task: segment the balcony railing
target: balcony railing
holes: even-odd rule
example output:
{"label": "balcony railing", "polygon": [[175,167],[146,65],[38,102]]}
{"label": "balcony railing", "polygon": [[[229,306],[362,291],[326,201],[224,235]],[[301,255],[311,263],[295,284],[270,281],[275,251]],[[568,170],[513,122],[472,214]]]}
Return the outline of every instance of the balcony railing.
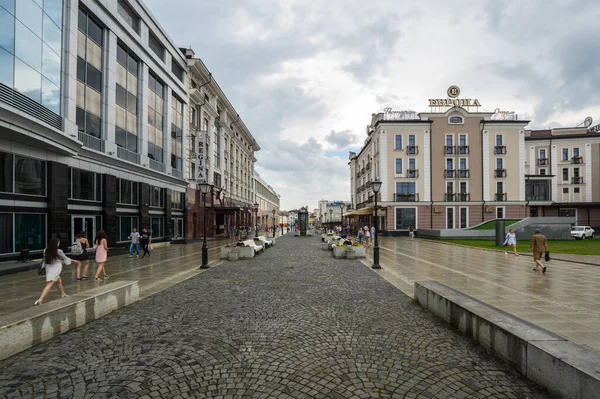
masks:
{"label": "balcony railing", "polygon": [[579,156],[575,156],[577,157],[572,157],[571,160],[572,164],[582,164],[583,162],[583,157]]}
{"label": "balcony railing", "polygon": [[445,178],[455,178],[456,176],[456,170],[454,169],[445,169],[444,174]]}
{"label": "balcony railing", "polygon": [[418,178],[418,169],[407,169],[407,178]]}
{"label": "balcony railing", "polygon": [[456,154],[456,147],[454,146],[444,146],[444,154],[449,155],[451,155]]}
{"label": "balcony railing", "polygon": [[505,154],[506,154],[506,146],[500,145],[502,146],[494,146],[494,154],[498,155]]}
{"label": "balcony railing", "polygon": [[583,177],[572,177],[571,180],[571,184],[583,184]]}
{"label": "balcony railing", "polygon": [[418,197],[418,193],[397,193],[396,192],[395,197],[396,202],[414,202],[418,201],[419,195]]}
{"label": "balcony railing", "polygon": [[122,147],[117,147],[117,157],[126,161],[138,164],[140,163],[140,154],[135,152],[130,151]]}
{"label": "balcony railing", "polygon": [[465,146],[458,146],[458,154],[463,155],[469,154],[470,152],[470,147],[467,145],[463,145]]}
{"label": "balcony railing", "polygon": [[177,178],[182,179],[183,177],[183,171],[176,169],[173,168],[172,171],[172,176]]}
{"label": "balcony railing", "polygon": [[495,169],[494,174],[495,177],[498,178],[503,178],[507,176],[506,170],[504,169]]}
{"label": "balcony railing", "polygon": [[458,177],[461,178],[469,178],[470,176],[470,170],[468,169],[459,169],[458,172]]}
{"label": "balcony railing", "polygon": [[83,146],[100,152],[104,152],[105,147],[104,145],[104,141],[101,139],[90,135],[80,131],[78,133],[78,138],[83,144]]}
{"label": "balcony railing", "polygon": [[164,173],[166,169],[165,164],[158,162],[150,158],[149,163],[150,168],[156,171]]}
{"label": "balcony railing", "polygon": [[548,164],[548,159],[546,158],[541,158],[537,160],[538,166],[547,166]]}
{"label": "balcony railing", "polygon": [[371,168],[371,163],[369,163],[371,162],[367,163],[366,168],[368,170],[372,169]]}
{"label": "balcony railing", "polygon": [[506,193],[495,193],[495,201],[506,201],[507,195]]}
{"label": "balcony railing", "polygon": [[445,196],[445,201],[448,202],[454,202],[455,200],[455,194],[453,193],[446,193]]}
{"label": "balcony railing", "polygon": [[406,153],[409,155],[414,155],[418,154],[418,146],[416,145],[410,145],[406,147]]}
{"label": "balcony railing", "polygon": [[457,193],[456,196],[456,201],[463,202],[469,202],[470,200],[470,193]]}

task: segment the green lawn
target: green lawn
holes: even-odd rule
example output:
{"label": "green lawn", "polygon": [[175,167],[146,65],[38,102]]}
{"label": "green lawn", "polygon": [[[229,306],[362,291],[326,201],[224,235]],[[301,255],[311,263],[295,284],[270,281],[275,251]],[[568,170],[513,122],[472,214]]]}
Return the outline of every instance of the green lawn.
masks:
{"label": "green lawn", "polygon": [[[550,253],[558,253],[584,255],[600,255],[600,239],[589,239],[585,240],[549,240],[548,242]],[[496,249],[500,250],[505,247],[497,247],[494,240],[438,240],[445,242],[482,248],[491,249]],[[527,252],[529,245],[529,240],[518,240],[517,247],[517,252]]]}
{"label": "green lawn", "polygon": [[[470,229],[472,230],[495,230],[495,226],[496,222],[495,220],[488,222],[477,227],[473,228]],[[505,229],[507,229],[507,225],[508,226],[517,222],[521,220],[522,219],[505,219],[504,222]]]}

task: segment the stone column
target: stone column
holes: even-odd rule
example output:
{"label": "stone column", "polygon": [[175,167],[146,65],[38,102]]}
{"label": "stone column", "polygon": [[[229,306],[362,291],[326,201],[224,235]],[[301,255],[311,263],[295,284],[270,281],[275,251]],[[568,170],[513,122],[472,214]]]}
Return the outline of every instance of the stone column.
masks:
{"label": "stone column", "polygon": [[118,225],[118,220],[116,210],[116,202],[117,204],[119,190],[117,186],[118,180],[116,176],[107,174],[102,175],[103,183],[103,196],[102,219],[103,228],[107,235],[108,239],[108,246],[115,246],[118,239],[119,230]]}

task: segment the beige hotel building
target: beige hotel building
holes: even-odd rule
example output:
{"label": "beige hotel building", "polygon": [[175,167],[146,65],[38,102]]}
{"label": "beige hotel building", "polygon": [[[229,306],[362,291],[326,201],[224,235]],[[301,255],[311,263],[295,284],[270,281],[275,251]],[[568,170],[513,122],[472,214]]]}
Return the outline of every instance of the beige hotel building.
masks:
{"label": "beige hotel building", "polygon": [[457,99],[460,90],[455,86],[448,88],[448,99],[429,99],[430,111],[418,113],[411,111],[393,111],[389,108],[372,116],[364,145],[359,153],[350,152],[351,198],[353,211],[346,213],[356,225],[372,223],[374,199],[369,183],[377,178],[383,183],[378,196],[378,225],[389,234],[402,234],[411,226],[417,229],[463,229],[497,218],[523,218],[531,216],[578,216],[578,224],[600,226],[600,133],[586,127],[535,131],[526,130],[529,121],[521,119],[512,111],[481,112],[479,99]]}

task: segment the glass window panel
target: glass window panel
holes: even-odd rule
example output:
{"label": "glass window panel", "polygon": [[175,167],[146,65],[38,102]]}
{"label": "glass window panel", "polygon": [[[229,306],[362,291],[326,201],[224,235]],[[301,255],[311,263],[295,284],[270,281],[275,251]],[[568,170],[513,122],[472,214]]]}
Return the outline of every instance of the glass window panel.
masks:
{"label": "glass window panel", "polygon": [[149,46],[154,53],[162,60],[164,61],[164,49],[158,40],[154,35],[150,34],[149,37]]}
{"label": "glass window panel", "polygon": [[155,144],[162,148],[163,146],[164,136],[162,131],[158,129],[156,131],[156,137]]}
{"label": "glass window panel", "polygon": [[59,115],[61,114],[60,109],[60,88],[54,84],[54,83],[43,77],[42,80],[42,105],[43,105],[50,110]]}
{"label": "glass window panel", "polygon": [[155,129],[153,126],[149,125],[148,128],[148,142],[150,143],[154,143],[155,141],[155,137],[156,137],[155,133]]}
{"label": "glass window panel", "polygon": [[14,40],[15,36],[14,25],[14,16],[10,14],[4,9],[0,7],[0,46],[9,52],[14,53]]}
{"label": "glass window panel", "polygon": [[86,91],[86,101],[85,99],[86,110],[97,116],[101,116],[101,95],[97,92],[88,88]]}
{"label": "glass window panel", "polygon": [[163,117],[161,114],[157,113],[155,119],[155,125],[162,133],[163,125]]}
{"label": "glass window panel", "polygon": [[95,178],[96,182],[95,197],[96,201],[102,201],[102,176],[97,174]]}
{"label": "glass window panel", "polygon": [[121,128],[117,127],[115,129],[115,141],[117,145],[121,147],[126,148],[126,138],[127,136],[125,130]]}
{"label": "glass window panel", "polygon": [[52,81],[55,85],[60,86],[61,64],[61,60],[59,56],[52,50],[47,45],[43,45],[42,73],[48,80]]}
{"label": "glass window panel", "polygon": [[[163,90],[163,86],[158,80],[156,83],[156,88],[155,92],[159,95],[160,98],[163,98],[164,88]],[[161,109],[161,114],[162,112],[162,107]]]}
{"label": "glass window panel", "polygon": [[83,109],[85,109],[85,84],[79,81],[77,83],[77,106]]}
{"label": "glass window panel", "polygon": [[80,31],[78,31],[78,37],[77,44],[78,48],[77,55],[83,59],[87,58],[86,57],[86,43],[87,39],[85,35]]}
{"label": "glass window panel", "polygon": [[124,88],[127,88],[127,73],[125,68],[121,64],[117,63],[116,72],[116,82]]}
{"label": "glass window panel", "polygon": [[116,114],[116,121],[115,119],[116,126],[120,127],[124,129],[126,128],[126,113],[125,109],[119,106],[115,106]]}
{"label": "glass window panel", "polygon": [[0,235],[0,254],[9,253],[13,252],[13,213],[0,213],[0,229],[4,234]]}
{"label": "glass window panel", "polygon": [[99,117],[95,116],[88,112],[86,114],[86,133],[98,138],[101,138],[101,120]]}
{"label": "glass window panel", "polygon": [[88,18],[88,24],[87,35],[98,44],[102,47],[103,46],[102,33],[102,28],[91,19]]}
{"label": "glass window panel", "polygon": [[97,91],[101,93],[102,91],[102,73],[98,70],[89,64],[87,64],[87,77],[86,75],[87,80],[86,81],[87,85],[93,88]]}
{"label": "glass window panel", "polygon": [[127,126],[126,128],[128,132],[135,134],[137,134],[137,116],[129,112],[127,112]]}
{"label": "glass window panel", "polygon": [[7,10],[12,14],[14,15],[14,1],[16,0],[0,0],[0,6],[5,8]]}
{"label": "glass window panel", "polygon": [[49,46],[58,54],[60,54],[62,49],[61,40],[61,29],[51,20],[49,16],[44,14],[43,21],[44,22],[43,29],[43,34],[42,38],[45,43]]}
{"label": "glass window panel", "polygon": [[[24,25],[17,21],[15,28],[15,55],[37,71],[41,71],[42,51],[42,43],[41,39]],[[36,5],[36,7],[40,8]]]}
{"label": "glass window panel", "polygon": [[43,9],[48,16],[53,20],[56,25],[62,26],[63,1],[64,0],[44,0]]}
{"label": "glass window panel", "polygon": [[78,127],[78,131],[85,131],[85,112],[82,108],[78,107],[76,109],[76,123]]}
{"label": "glass window panel", "polygon": [[14,80],[14,62],[15,60],[13,55],[1,48],[0,49],[0,83],[4,84],[12,88],[14,83],[13,78]]}
{"label": "glass window panel", "polygon": [[[148,126],[149,130],[150,128],[154,129],[154,117],[155,113],[152,111],[151,110],[148,114]],[[150,138],[150,134],[149,132],[149,136]]]}
{"label": "glass window panel", "polygon": [[15,252],[19,252],[21,249],[38,250],[44,249],[46,245],[46,231],[45,214],[17,214],[14,215],[15,225],[14,233],[15,241]]}
{"label": "glass window panel", "polygon": [[13,156],[14,155],[0,152],[0,192],[4,192],[13,193]]}
{"label": "glass window panel", "polygon": [[138,72],[138,64],[136,60],[132,57],[129,54],[127,62],[127,69],[135,76],[137,76]]}
{"label": "glass window panel", "polygon": [[136,96],[130,93],[127,93],[127,107],[128,111],[134,114],[137,114],[137,100]]}
{"label": "glass window panel", "polygon": [[76,199],[93,201],[95,198],[95,176],[93,172],[77,169],[72,169],[72,198]]}
{"label": "glass window panel", "polygon": [[87,45],[86,60],[93,66],[98,70],[102,70],[102,50],[100,46],[91,40],[87,39],[86,41]]}
{"label": "glass window panel", "polygon": [[23,24],[31,29],[38,37],[42,37],[42,23],[43,25],[42,16],[43,12],[41,7],[32,0],[17,0],[16,3],[16,16]]}
{"label": "glass window panel", "polygon": [[148,100],[149,100],[148,105],[149,109],[154,110],[156,105],[156,95],[152,92],[149,93]]}
{"label": "glass window panel", "polygon": [[126,147],[129,151],[136,152],[137,152],[137,136],[133,134],[129,133],[127,133],[127,147]]}
{"label": "glass window panel", "polygon": [[18,59],[15,59],[15,78],[14,89],[39,103],[41,100],[41,75],[30,67]]}
{"label": "glass window panel", "polygon": [[126,66],[127,64],[127,51],[119,44],[117,48],[117,60],[121,65]]}
{"label": "glass window panel", "polygon": [[125,89],[118,84],[116,86],[116,104],[120,105],[120,106],[125,108],[127,105],[127,93]]}
{"label": "glass window panel", "polygon": [[86,33],[87,31],[87,15],[80,9],[79,8],[78,17],[78,29],[83,32]]}
{"label": "glass window panel", "polygon": [[40,195],[42,196],[46,194],[45,169],[45,162],[43,161],[19,156],[15,154],[15,193],[33,195]]}
{"label": "glass window panel", "polygon": [[77,79],[82,82],[85,82],[86,66],[86,61],[79,57],[77,59]]}
{"label": "glass window panel", "polygon": [[138,81],[137,77],[130,72],[129,71],[127,78],[127,90],[134,95],[137,96],[138,92]]}

